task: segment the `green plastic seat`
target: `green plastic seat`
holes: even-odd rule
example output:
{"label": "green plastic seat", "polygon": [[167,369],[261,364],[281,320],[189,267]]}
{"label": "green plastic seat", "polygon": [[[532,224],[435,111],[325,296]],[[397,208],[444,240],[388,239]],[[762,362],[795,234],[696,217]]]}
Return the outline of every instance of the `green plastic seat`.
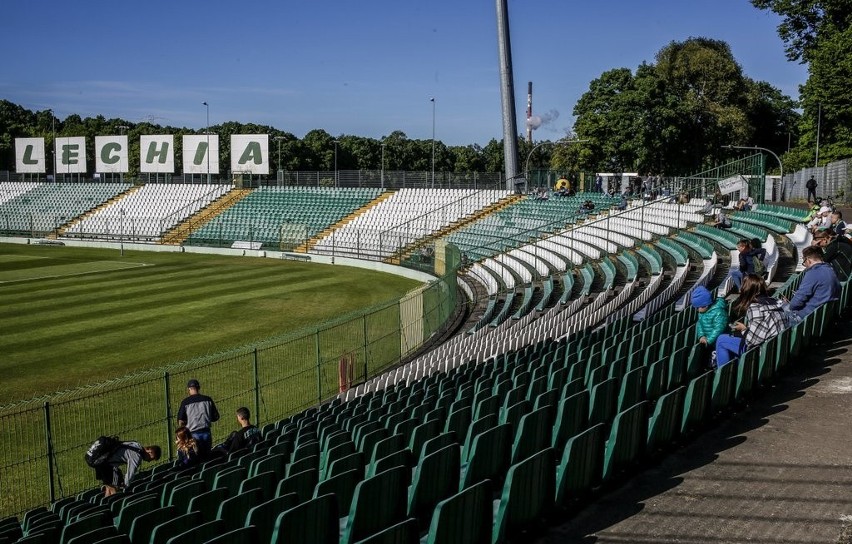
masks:
{"label": "green plastic seat", "polygon": [[417,520],[410,518],[357,542],[356,544],[419,544],[420,540],[419,536]]}
{"label": "green plastic seat", "polygon": [[[275,474],[276,480],[279,480],[285,476],[286,470],[286,460],[288,457],[289,448],[292,447],[289,442],[285,442],[272,447],[266,455],[256,459],[252,462],[249,468],[249,477],[266,472],[271,471]],[[279,448],[274,452],[272,451],[276,448]]]}
{"label": "green plastic seat", "polygon": [[433,512],[426,539],[427,544],[461,543],[474,544],[490,544],[492,529],[492,483],[488,480],[484,480],[465,489],[438,503]]}
{"label": "green plastic seat", "polygon": [[273,471],[259,474],[246,479],[241,483],[238,494],[241,494],[252,489],[256,489],[260,491],[260,501],[266,501],[271,499],[275,496],[278,480]]}
{"label": "green plastic seat", "polygon": [[298,497],[295,493],[291,493],[265,501],[251,508],[245,516],[245,526],[251,525],[256,527],[258,532],[259,542],[263,543],[270,542],[274,531],[276,521],[280,513],[285,511],[298,505]]}
{"label": "green plastic seat", "polygon": [[598,424],[572,437],[566,442],[556,474],[556,503],[563,507],[569,507],[578,503],[589,495],[593,487],[597,485],[600,479],[604,453],[604,437],[605,425]]}
{"label": "green plastic seat", "polygon": [[693,379],[688,383],[684,398],[684,403],[683,414],[681,420],[681,436],[697,430],[705,424],[710,414],[710,404],[712,383],[715,375],[714,371],[708,371],[703,374]]}
{"label": "green plastic seat", "polygon": [[566,398],[562,398],[559,402],[557,406],[556,414],[551,436],[551,444],[557,451],[561,451],[568,439],[580,432],[588,426],[588,417],[589,395],[588,391],[582,391]]}
{"label": "green plastic seat", "polygon": [[314,488],[318,482],[318,471],[315,469],[310,469],[299,473],[291,475],[279,482],[276,491],[276,498],[291,493],[296,493],[301,503],[311,498]]}
{"label": "green plastic seat", "polygon": [[242,527],[232,530],[214,538],[208,540],[203,544],[257,544],[258,534],[256,527],[250,526],[246,527]]}
{"label": "green plastic seat", "polygon": [[74,537],[69,540],[67,544],[91,544],[109,538],[114,537],[119,535],[118,529],[113,525],[109,525],[96,529],[90,531]]}
{"label": "green plastic seat", "polygon": [[187,512],[196,511],[200,512],[204,520],[208,522],[215,520],[221,503],[228,498],[230,491],[226,488],[221,488],[202,493],[191,499],[187,508]]}
{"label": "green plastic seat", "polygon": [[309,500],[279,514],[276,520],[270,544],[338,544],[340,536],[338,521],[339,516],[336,496],[329,494]]}
{"label": "green plastic seat", "polygon": [[119,530],[120,533],[129,534],[132,524],[136,517],[151,511],[160,507],[160,500],[157,495],[151,494],[134,501],[128,501],[123,504],[119,513],[115,520],[115,524]]}
{"label": "green plastic seat", "polygon": [[554,458],[554,450],[549,447],[511,466],[507,474],[500,500],[495,503],[495,508],[492,540],[493,544],[501,544],[522,530],[541,524],[543,517],[547,515],[553,506],[555,497]]}
{"label": "green plastic seat", "polygon": [[314,487],[313,498],[315,498],[329,494],[334,494],[337,498],[338,504],[340,511],[349,511],[356,486],[362,480],[364,475],[363,470],[350,470],[321,481]]}
{"label": "green plastic seat", "polygon": [[431,518],[432,511],[437,503],[457,492],[459,485],[460,463],[460,447],[456,444],[450,444],[439,450],[424,457],[415,469],[408,495],[408,516],[418,519],[421,526],[425,528],[428,524]]}
{"label": "green plastic seat", "polygon": [[171,493],[165,505],[168,506],[175,506],[179,513],[186,513],[190,500],[196,496],[207,491],[206,485],[203,480],[198,479],[185,482],[171,490]]}
{"label": "green plastic seat", "polygon": [[512,463],[517,463],[546,448],[550,447],[553,422],[552,409],[549,405],[528,413],[521,418],[519,427],[515,431],[511,457]]}
{"label": "green plastic seat", "polygon": [[736,377],[739,364],[737,360],[735,360],[717,369],[714,372],[711,394],[711,406],[712,414],[717,414],[730,408],[734,398],[734,390],[736,381]]}
{"label": "green plastic seat", "polygon": [[60,544],[68,544],[74,538],[94,530],[108,526],[112,526],[113,520],[108,510],[106,510],[67,524],[63,528],[61,533]]}
{"label": "green plastic seat", "polygon": [[617,406],[617,397],[619,390],[619,385],[618,380],[614,378],[609,378],[592,387],[590,398],[588,423],[590,426],[600,423],[608,424],[615,415]]}
{"label": "green plastic seat", "polygon": [[640,460],[644,453],[647,440],[647,401],[643,401],[617,414],[613,421],[609,437],[606,442],[602,474],[603,481],[610,481],[627,471]]}
{"label": "green plastic seat", "polygon": [[462,452],[462,463],[468,460],[471,449],[472,443],[475,437],[482,432],[498,425],[498,417],[494,414],[473,421],[466,430],[466,436]]}
{"label": "green plastic seat", "polygon": [[252,508],[263,502],[262,492],[258,489],[251,489],[231,497],[223,501],[220,505],[216,517],[224,522],[224,530],[229,531],[242,526],[244,522],[247,512]]}
{"label": "green plastic seat", "polygon": [[303,457],[290,463],[286,468],[286,475],[288,476],[308,470],[314,470],[319,472],[319,455],[312,455],[314,456]]}
{"label": "green plastic seat", "polygon": [[190,513],[176,516],[155,526],[152,531],[148,544],[166,544],[170,539],[193,529],[203,522],[200,512],[190,512]]}
{"label": "green plastic seat", "polygon": [[648,421],[648,430],[646,451],[651,455],[670,446],[680,436],[680,425],[686,388],[682,386],[662,396],[655,403],[653,412]]}
{"label": "green plastic seat", "polygon": [[231,494],[236,494],[242,481],[247,478],[248,472],[246,468],[241,466],[237,466],[227,470],[222,471],[216,474],[212,487],[212,489],[228,488]]}
{"label": "green plastic seat", "polygon": [[410,470],[406,467],[397,467],[385,471],[364,480],[357,485],[340,543],[345,544],[351,544],[404,520],[406,516],[407,494],[407,483],[410,476]]}
{"label": "green plastic seat", "polygon": [[502,424],[484,431],[476,436],[471,443],[469,457],[463,466],[459,491],[488,479],[499,482],[505,473],[510,462],[512,443],[514,433],[510,424]]}
{"label": "green plastic seat", "polygon": [[144,513],[135,518],[128,535],[132,543],[146,543],[150,541],[154,529],[159,525],[174,518],[178,515],[177,509],[172,506],[167,506]]}
{"label": "green plastic seat", "polygon": [[326,476],[326,480],[348,471],[353,470],[358,470],[363,475],[365,471],[365,455],[359,451],[350,455],[332,462]]}

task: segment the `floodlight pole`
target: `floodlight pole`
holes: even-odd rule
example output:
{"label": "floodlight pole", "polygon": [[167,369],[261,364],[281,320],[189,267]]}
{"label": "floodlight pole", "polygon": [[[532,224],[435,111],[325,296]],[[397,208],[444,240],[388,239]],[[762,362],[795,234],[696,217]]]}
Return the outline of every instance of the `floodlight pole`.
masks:
{"label": "floodlight pole", "polygon": [[385,148],[386,144],[384,142],[382,143],[381,144],[381,173],[380,177],[381,183],[381,188],[384,188],[384,179],[385,157]]}
{"label": "floodlight pole", "polygon": [[[275,135],[274,140],[278,142],[277,160],[278,164],[278,173],[280,174],[282,170],[281,167],[281,141],[285,138],[282,136],[276,136]],[[282,179],[283,181],[283,175],[282,177],[281,175]],[[277,174],[277,178],[279,177]]]}
{"label": "floodlight pole", "polygon": [[783,173],[783,164],[779,156],[775,153],[769,149],[763,147],[755,146],[743,146],[727,145],[721,147],[728,149],[736,149],[751,150],[764,151],[768,153],[774,157],[778,161],[780,170],[780,174],[782,187],[782,195],[783,193],[784,184]]}
{"label": "floodlight pole", "polygon": [[435,189],[434,188],[435,184],[435,146],[436,124],[436,102],[434,96],[430,100],[432,104],[432,140],[431,177],[431,188]]}

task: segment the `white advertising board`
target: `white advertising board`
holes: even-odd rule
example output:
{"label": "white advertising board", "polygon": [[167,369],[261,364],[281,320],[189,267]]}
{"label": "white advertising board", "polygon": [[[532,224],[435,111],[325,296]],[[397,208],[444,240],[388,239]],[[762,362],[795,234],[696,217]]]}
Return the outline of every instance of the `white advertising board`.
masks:
{"label": "white advertising board", "polygon": [[15,144],[16,168],[16,173],[45,173],[46,169],[44,138],[16,138]]}
{"label": "white advertising board", "polygon": [[174,173],[174,139],[173,135],[142,135],[140,138],[140,172],[145,173]]}
{"label": "white advertising board", "polygon": [[103,173],[126,173],[129,171],[128,146],[128,139],[126,135],[115,135],[111,136],[95,136],[96,172]]}
{"label": "white advertising board", "polygon": [[[183,135],[183,173],[188,174],[207,174],[209,164],[209,173],[214,174],[219,174],[219,142],[218,135],[214,134],[207,135]],[[208,138],[209,140],[209,153],[208,150]]]}

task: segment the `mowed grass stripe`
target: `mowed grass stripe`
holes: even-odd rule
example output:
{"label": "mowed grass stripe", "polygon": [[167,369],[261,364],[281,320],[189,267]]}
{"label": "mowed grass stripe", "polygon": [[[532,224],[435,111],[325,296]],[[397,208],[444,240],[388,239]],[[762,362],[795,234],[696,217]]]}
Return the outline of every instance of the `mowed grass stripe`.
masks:
{"label": "mowed grass stripe", "polygon": [[60,278],[72,276],[79,276],[108,271],[140,267],[145,265],[140,263],[125,263],[106,261],[97,261],[89,263],[58,264],[48,268],[43,266],[0,271],[0,284],[25,282],[46,279]]}
{"label": "mowed grass stripe", "polygon": [[[203,295],[216,296],[236,292],[245,292],[244,282],[250,281],[253,289],[269,286],[282,286],[282,282],[325,281],[304,273],[289,275],[277,275],[264,270],[255,270],[248,273],[237,271],[218,276],[222,281],[210,286],[203,271],[192,270],[186,274],[165,278],[155,275],[133,284],[120,283],[121,290],[104,288],[109,282],[103,284],[96,282],[96,288],[92,290],[82,288],[75,284],[66,285],[63,290],[54,290],[51,297],[47,298],[40,297],[26,298],[22,295],[0,311],[0,318],[5,314],[15,315],[22,309],[36,310],[47,308],[77,307],[78,316],[85,317],[88,312],[102,311],[101,304],[113,304],[109,309],[123,309],[122,303],[132,308],[133,303],[145,305],[154,302],[154,297],[160,294],[168,294],[176,304]],[[59,319],[61,315],[57,312],[53,319]],[[22,326],[28,325],[24,320]]]}
{"label": "mowed grass stripe", "polygon": [[[197,283],[178,284],[172,289],[141,289],[134,293],[123,292],[118,296],[103,295],[95,299],[89,298],[81,301],[56,298],[48,317],[32,313],[27,317],[14,318],[4,330],[8,338],[1,343],[11,351],[22,348],[30,342],[29,333],[36,326],[47,329],[54,327],[61,329],[72,320],[80,325],[62,335],[50,335],[51,341],[63,340],[84,331],[88,334],[105,333],[122,324],[122,320],[141,314],[156,320],[161,307],[180,307],[185,320],[205,319],[205,315],[194,315],[194,312],[203,310],[211,304],[202,299],[209,297],[216,299],[216,306],[253,305],[260,311],[285,311],[287,301],[300,296],[310,297],[312,292],[323,287],[326,282],[322,279],[315,278],[300,282],[297,286],[282,286],[280,278],[266,277],[252,280],[252,289],[248,292],[243,284],[225,284],[213,289]],[[96,324],[102,322],[104,314],[112,314],[117,319],[98,328]],[[327,305],[334,305],[336,301],[328,301]],[[328,306],[321,313],[326,315]],[[0,321],[5,317],[2,311]]]}
{"label": "mowed grass stripe", "polygon": [[[151,263],[145,268],[0,285],[0,373],[0,404],[121,375],[278,336],[398,297],[417,285],[415,281],[370,271],[336,266],[265,259],[194,255],[127,252],[127,263]],[[43,248],[0,244],[0,258],[7,259],[26,254],[47,255],[61,267],[71,262],[84,263],[116,259],[116,251],[69,248]],[[284,375],[302,370],[302,355],[274,363]],[[343,338],[344,343],[358,340]]]}

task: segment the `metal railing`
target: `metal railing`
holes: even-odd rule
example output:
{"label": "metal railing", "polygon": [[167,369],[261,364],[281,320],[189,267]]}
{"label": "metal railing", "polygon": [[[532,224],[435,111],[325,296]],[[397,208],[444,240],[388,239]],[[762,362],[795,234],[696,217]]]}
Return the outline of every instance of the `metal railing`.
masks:
{"label": "metal railing", "polygon": [[831,197],[835,203],[848,202],[850,194],[852,194],[852,159],[843,159],[818,167],[806,168],[785,176],[781,183],[785,200],[807,200],[807,194],[806,181],[813,176],[817,183],[816,193],[818,197]]}

